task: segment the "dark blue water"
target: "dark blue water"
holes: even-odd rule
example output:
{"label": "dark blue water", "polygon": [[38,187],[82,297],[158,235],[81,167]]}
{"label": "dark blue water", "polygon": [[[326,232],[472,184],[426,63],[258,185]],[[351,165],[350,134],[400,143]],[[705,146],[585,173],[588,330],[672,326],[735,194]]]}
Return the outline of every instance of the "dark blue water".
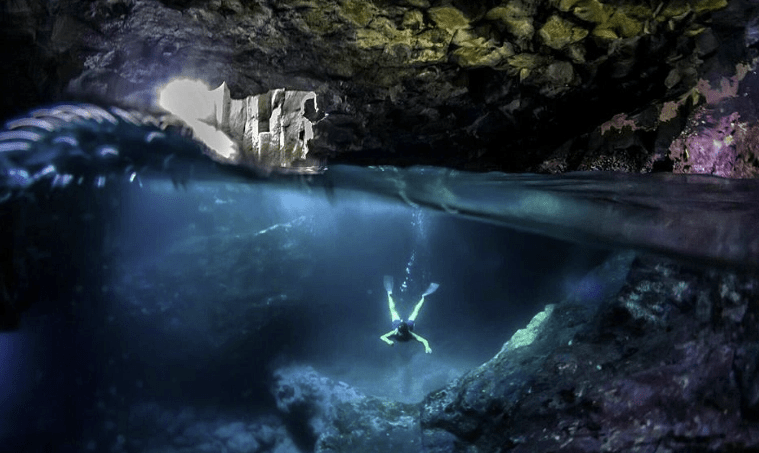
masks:
{"label": "dark blue water", "polygon": [[[436,169],[340,169],[329,175],[331,183],[292,180],[287,183],[198,182],[179,190],[167,181],[146,181],[143,186],[115,181],[104,188],[74,187],[21,197],[3,204],[6,259],[1,288],[22,314],[15,327],[0,334],[0,449],[7,451],[271,451],[307,451],[313,447],[313,428],[303,428],[309,415],[283,412],[274,388],[283,375],[316,373],[336,383],[346,396],[355,392],[410,404],[494,356],[517,329],[524,327],[545,305],[566,299],[593,304],[619,284],[620,274],[589,273],[622,246],[664,252],[708,264],[751,266],[756,265],[756,184],[697,177],[585,174],[556,177],[459,174]],[[425,300],[414,331],[428,340],[433,352],[425,355],[422,345],[413,341],[389,347],[378,338],[392,328],[382,276],[393,275],[399,312],[406,317],[430,282],[441,286]]]}
{"label": "dark blue water", "polygon": [[[602,262],[608,251],[533,235],[424,208],[416,208],[372,195],[340,190],[332,192],[262,185],[199,183],[181,191],[160,180],[141,187],[127,184],[81,193],[60,192],[50,200],[32,200],[14,213],[16,228],[24,228],[12,245],[19,258],[33,250],[46,256],[20,271],[36,285],[49,285],[23,313],[17,330],[0,334],[0,436],[7,451],[142,451],[152,442],[202,444],[226,426],[240,440],[239,421],[280,431],[281,421],[260,422],[279,415],[271,392],[273,371],[295,364],[310,366],[328,378],[345,383],[363,393],[402,402],[419,402],[425,395],[492,357],[515,330],[524,326],[545,304],[558,302],[576,287],[587,271]],[[430,341],[431,355],[416,341],[390,347],[378,339],[391,328],[382,276],[395,276],[398,310],[406,317],[428,284],[437,281],[441,288],[427,299],[416,324],[416,332]],[[209,434],[177,440],[179,427]],[[281,432],[273,443],[297,452],[303,445],[283,443]],[[92,197],[88,202],[60,209],[63,204],[79,197]]]}

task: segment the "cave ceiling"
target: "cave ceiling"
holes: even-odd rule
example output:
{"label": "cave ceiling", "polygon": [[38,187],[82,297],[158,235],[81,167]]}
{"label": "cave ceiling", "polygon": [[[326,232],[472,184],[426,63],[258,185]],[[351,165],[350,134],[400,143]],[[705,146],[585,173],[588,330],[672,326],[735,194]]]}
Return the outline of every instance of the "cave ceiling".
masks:
{"label": "cave ceiling", "polygon": [[[323,114],[315,124],[309,153],[328,162],[367,165],[437,165],[463,169],[555,173],[575,170],[666,171],[707,173],[748,178],[755,175],[755,154],[754,61],[757,33],[756,6],[743,0],[638,1],[600,0],[516,0],[506,1],[350,0],[246,1],[118,0],[74,1],[15,0],[3,6],[5,62],[3,112],[5,119],[42,103],[77,100],[116,104],[147,111],[155,108],[156,88],[177,77],[197,78],[214,87],[226,82],[233,97],[239,99],[277,89],[313,91]],[[715,161],[714,146],[731,150],[726,161]]]}

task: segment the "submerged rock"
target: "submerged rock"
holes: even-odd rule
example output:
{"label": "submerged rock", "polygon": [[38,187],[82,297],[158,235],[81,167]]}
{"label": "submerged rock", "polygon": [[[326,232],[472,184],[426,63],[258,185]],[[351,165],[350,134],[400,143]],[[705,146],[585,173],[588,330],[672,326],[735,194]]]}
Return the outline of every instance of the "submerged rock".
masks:
{"label": "submerged rock", "polygon": [[[231,453],[293,453],[299,452],[281,419],[273,416],[259,417],[245,416],[231,411],[215,410],[199,410],[191,407],[173,408],[163,406],[155,402],[139,402],[130,407],[128,424],[122,426],[129,435],[121,436],[121,441],[112,441],[123,450],[112,447],[111,451],[142,451],[152,453],[186,453],[220,451]],[[90,450],[107,451],[98,447],[109,442],[92,440]]]}
{"label": "submerged rock", "polygon": [[276,370],[273,392],[277,405],[295,438],[300,439],[299,446],[307,450],[323,453],[330,452],[401,452],[416,453],[422,450],[419,426],[419,409],[417,405],[400,403],[365,395],[343,382],[335,382],[307,366],[292,366]]}
{"label": "submerged rock", "polygon": [[425,399],[421,416],[425,452],[473,451],[590,451],[748,451],[759,447],[759,425],[756,418],[756,355],[759,330],[755,325],[759,310],[754,302],[759,291],[756,276],[736,272],[694,270],[662,259],[637,258],[620,293],[607,298],[596,308],[567,302],[557,305],[531,344],[518,348],[505,348],[495,358]]}

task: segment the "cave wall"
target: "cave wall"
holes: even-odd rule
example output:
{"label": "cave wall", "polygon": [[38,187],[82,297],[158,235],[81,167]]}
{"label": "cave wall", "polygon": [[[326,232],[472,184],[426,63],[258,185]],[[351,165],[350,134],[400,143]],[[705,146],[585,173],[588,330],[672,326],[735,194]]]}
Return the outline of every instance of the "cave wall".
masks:
{"label": "cave wall", "polygon": [[[215,87],[226,81],[235,99],[279,88],[314,91],[327,116],[316,127],[311,149],[315,157],[356,164],[430,164],[478,170],[558,172],[577,170],[667,171],[733,173],[713,165],[685,161],[690,154],[669,146],[685,130],[689,115],[715,104],[714,90],[731,99],[754,91],[740,81],[752,77],[756,40],[755,6],[743,0],[676,0],[654,4],[632,1],[562,0],[479,1],[475,2],[408,0],[400,2],[374,1],[181,1],[135,0],[65,1],[19,0],[3,5],[3,51],[12,68],[1,77],[10,95],[2,106],[4,118],[39,103],[73,99],[90,99],[148,109],[154,106],[155,88],[178,76],[198,78]],[[753,101],[732,108],[738,115],[728,144],[737,156],[741,147],[753,167]],[[736,176],[751,176],[753,168],[737,171]]]}

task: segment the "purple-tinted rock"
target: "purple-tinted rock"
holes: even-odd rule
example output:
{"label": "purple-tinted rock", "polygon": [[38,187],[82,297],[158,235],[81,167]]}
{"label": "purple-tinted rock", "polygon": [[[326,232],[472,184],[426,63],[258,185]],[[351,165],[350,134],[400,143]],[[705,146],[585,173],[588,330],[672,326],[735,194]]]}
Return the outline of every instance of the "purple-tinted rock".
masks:
{"label": "purple-tinted rock", "polygon": [[759,448],[759,426],[756,415],[758,396],[756,355],[759,330],[755,322],[759,309],[754,302],[758,294],[756,276],[734,272],[693,270],[658,259],[636,259],[620,293],[603,301],[597,312],[568,302],[556,306],[534,343],[514,350],[505,348],[494,359],[426,398],[422,411],[423,442],[429,451],[576,451],[747,451]]}

